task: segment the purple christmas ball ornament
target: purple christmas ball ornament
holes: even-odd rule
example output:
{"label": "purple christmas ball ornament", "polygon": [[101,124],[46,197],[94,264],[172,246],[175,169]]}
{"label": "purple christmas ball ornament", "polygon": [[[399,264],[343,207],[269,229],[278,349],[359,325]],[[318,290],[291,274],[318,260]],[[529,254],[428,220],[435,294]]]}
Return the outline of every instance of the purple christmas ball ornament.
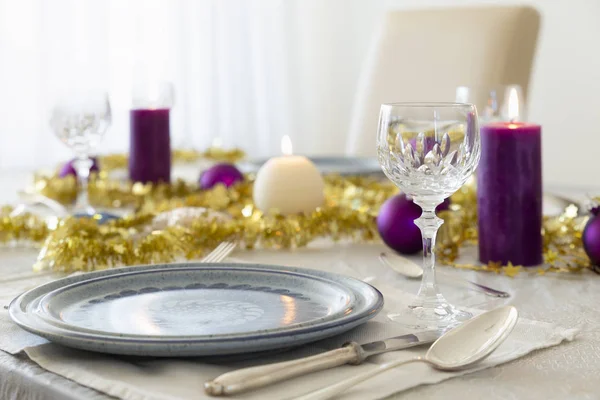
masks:
{"label": "purple christmas ball ornament", "polygon": [[[422,250],[422,238],[420,230],[414,223],[415,219],[419,218],[422,213],[421,208],[403,194],[399,194],[389,199],[382,205],[377,218],[377,224],[378,230],[382,239],[387,246],[396,251],[403,254],[413,254]],[[447,199],[435,209],[439,211],[448,209],[450,201]]]}
{"label": "purple christmas ball ornament", "polygon": [[214,165],[202,173],[199,179],[199,187],[204,190],[209,189],[218,184],[222,184],[229,187],[236,183],[244,180],[244,175],[232,164],[224,163]]}
{"label": "purple christmas ball ornament", "polygon": [[439,212],[448,210],[450,206],[450,198],[446,198],[443,202],[436,207],[436,213],[440,213]]}
{"label": "purple christmas ball ornament", "polygon": [[[59,173],[59,178],[64,178],[70,175],[77,177],[77,173],[74,164],[75,159],[72,159],[63,165],[63,166]],[[98,173],[99,171],[98,162],[96,157],[91,157],[92,165],[90,169],[90,173]]]}
{"label": "purple christmas ball ornament", "polygon": [[590,259],[592,264],[597,266],[600,265],[600,217],[593,216],[588,222],[583,232],[582,237],[583,246],[586,253]]}

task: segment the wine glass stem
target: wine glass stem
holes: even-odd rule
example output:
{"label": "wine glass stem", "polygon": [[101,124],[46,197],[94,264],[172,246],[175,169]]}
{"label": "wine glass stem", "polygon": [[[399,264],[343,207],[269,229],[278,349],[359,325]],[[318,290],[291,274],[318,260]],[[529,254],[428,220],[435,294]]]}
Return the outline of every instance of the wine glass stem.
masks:
{"label": "wine glass stem", "polygon": [[92,214],[95,212],[89,203],[88,190],[88,186],[90,171],[91,166],[92,168],[93,162],[88,155],[78,155],[77,156],[73,163],[75,170],[76,170],[79,184],[77,194],[77,198],[75,208],[75,213],[83,213]]}
{"label": "wine glass stem", "polygon": [[415,199],[415,203],[419,205],[422,209],[422,215],[414,222],[421,229],[423,244],[423,273],[420,290],[417,296],[418,303],[424,307],[436,307],[438,300],[438,291],[435,276],[435,242],[438,229],[443,224],[443,220],[437,217],[435,211],[436,207],[443,202],[443,199],[439,200],[419,201]]}

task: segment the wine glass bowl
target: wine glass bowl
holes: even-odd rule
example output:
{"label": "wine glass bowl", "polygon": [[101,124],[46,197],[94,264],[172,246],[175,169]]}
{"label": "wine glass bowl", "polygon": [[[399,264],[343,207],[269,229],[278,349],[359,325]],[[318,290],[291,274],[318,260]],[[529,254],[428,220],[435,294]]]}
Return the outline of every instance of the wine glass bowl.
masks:
{"label": "wine glass bowl", "polygon": [[377,151],[379,162],[386,176],[405,193],[414,198],[425,196],[432,196],[444,199],[458,190],[472,174],[479,160],[480,153],[477,124],[477,116],[474,107],[455,103],[405,104],[382,104]]}
{"label": "wine glass bowl", "polygon": [[52,110],[50,124],[53,129],[55,134],[65,145],[74,150],[76,154],[83,154],[88,153],[97,147],[111,122],[111,110],[107,95],[103,92],[95,95],[91,94],[74,94],[70,96],[59,100]]}
{"label": "wine glass bowl", "polygon": [[476,106],[460,103],[393,103],[381,105],[378,131],[377,150],[379,162],[386,176],[423,209],[423,214],[414,222],[422,231],[424,249],[423,268],[424,272],[420,289],[416,299],[407,309],[392,313],[389,317],[416,328],[429,329],[445,328],[469,317],[466,313],[457,310],[446,301],[439,291],[435,282],[435,236],[443,221],[435,215],[435,207],[456,191],[470,178],[478,164],[481,151]]}
{"label": "wine glass bowl", "polygon": [[77,153],[88,153],[98,145],[102,138],[104,132],[110,123],[110,116],[89,114],[84,114],[72,116],[66,115],[61,111],[55,109],[55,114],[53,114],[52,125],[54,127],[56,136],[65,144]]}

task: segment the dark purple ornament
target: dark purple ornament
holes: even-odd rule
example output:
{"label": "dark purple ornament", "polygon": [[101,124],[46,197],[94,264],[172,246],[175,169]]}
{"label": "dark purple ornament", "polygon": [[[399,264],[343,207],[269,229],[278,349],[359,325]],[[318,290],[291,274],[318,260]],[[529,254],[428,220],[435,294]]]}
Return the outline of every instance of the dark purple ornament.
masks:
{"label": "dark purple ornament", "polygon": [[593,265],[600,265],[600,217],[593,216],[588,222],[583,232],[582,236],[582,240],[585,251],[590,259]]}
{"label": "dark purple ornament", "polygon": [[[413,254],[422,250],[422,238],[420,230],[414,223],[415,219],[419,218],[422,213],[421,208],[403,194],[399,194],[389,199],[382,205],[377,218],[377,226],[381,237],[385,244],[397,252],[404,254]],[[435,209],[439,211],[448,209],[450,201],[447,199]]]}
{"label": "dark purple ornament", "polygon": [[446,198],[443,202],[436,207],[436,213],[440,213],[439,212],[448,210],[450,205],[450,198]]}
{"label": "dark purple ornament", "polygon": [[217,164],[204,171],[200,176],[199,183],[200,188],[205,190],[209,189],[218,184],[222,184],[228,187],[236,183],[244,180],[244,176],[233,164],[225,163]]}
{"label": "dark purple ornament", "polygon": [[[76,168],[75,170],[74,163],[74,158],[63,165],[62,169],[60,170],[59,175],[60,178],[64,178],[70,175],[77,177]],[[98,162],[96,157],[91,157],[92,163],[92,165],[90,169],[90,173],[95,173],[99,172]]]}

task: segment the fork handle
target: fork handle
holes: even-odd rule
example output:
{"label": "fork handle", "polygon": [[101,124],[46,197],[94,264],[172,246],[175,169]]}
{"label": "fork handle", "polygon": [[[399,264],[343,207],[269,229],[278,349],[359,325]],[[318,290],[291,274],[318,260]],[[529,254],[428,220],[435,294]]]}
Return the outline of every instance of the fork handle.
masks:
{"label": "fork handle", "polygon": [[204,384],[205,392],[212,396],[220,396],[236,394],[263,387],[309,373],[319,371],[350,363],[359,364],[362,360],[359,344],[351,342],[341,348],[316,355],[295,360],[260,366],[246,368],[226,373]]}

